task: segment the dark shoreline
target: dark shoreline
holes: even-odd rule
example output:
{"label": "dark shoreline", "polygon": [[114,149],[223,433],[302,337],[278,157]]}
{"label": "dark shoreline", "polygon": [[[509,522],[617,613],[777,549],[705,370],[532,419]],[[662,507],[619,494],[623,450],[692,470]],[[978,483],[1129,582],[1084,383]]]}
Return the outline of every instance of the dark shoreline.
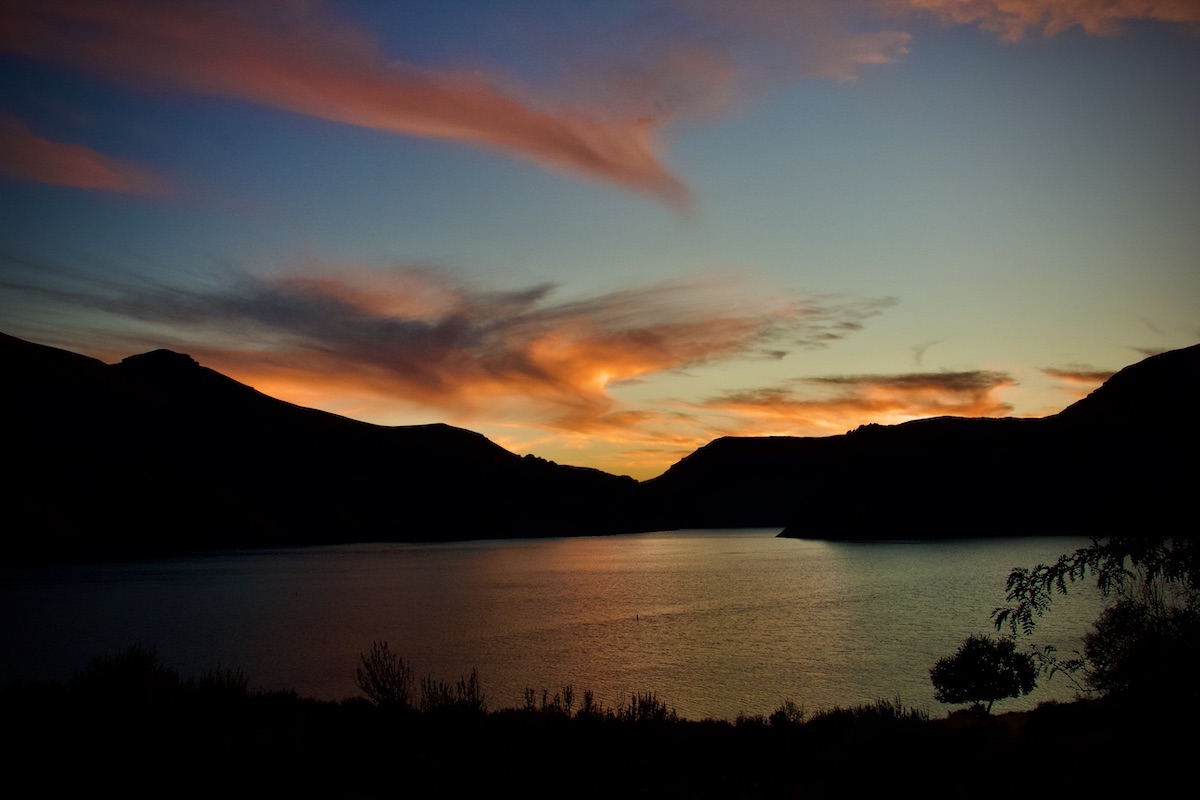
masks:
{"label": "dark shoreline", "polygon": [[249,692],[240,673],[218,672],[187,682],[168,669],[96,670],[66,684],[16,683],[0,689],[0,706],[17,740],[7,748],[10,785],[36,787],[53,795],[111,790],[123,797],[314,797],[475,796],[511,791],[519,796],[585,798],[623,796],[714,798],[840,797],[903,792],[925,797],[1005,797],[1036,786],[1040,791],[1135,788],[1141,796],[1193,776],[1194,735],[1185,733],[1196,709],[1112,698],[1041,704],[1035,710],[984,715],[962,711],[937,720],[889,701],[804,715],[796,713],[697,721],[678,718],[657,700],[625,709],[583,711],[532,699],[528,708],[491,710],[454,704],[425,711],[377,706],[362,698],[323,702],[288,692]]}

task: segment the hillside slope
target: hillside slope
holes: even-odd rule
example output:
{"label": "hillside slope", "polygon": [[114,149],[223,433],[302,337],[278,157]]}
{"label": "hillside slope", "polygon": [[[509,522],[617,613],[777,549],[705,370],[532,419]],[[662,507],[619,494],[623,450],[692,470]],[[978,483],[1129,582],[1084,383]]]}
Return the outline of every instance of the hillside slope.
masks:
{"label": "hillside slope", "polygon": [[635,518],[627,516],[637,484],[631,479],[514,455],[476,433],[440,424],[384,428],[276,400],[201,365],[185,355],[163,350],[131,357],[112,365],[6,336],[0,339],[0,359],[8,387],[0,400],[7,469],[5,513],[8,557],[39,557],[70,553],[99,555],[201,547],[385,540],[398,541],[601,533],[636,529]]}
{"label": "hillside slope", "polygon": [[1187,532],[1196,530],[1196,508],[1200,479],[1197,455],[1200,442],[1200,345],[1154,356],[1120,371],[1093,393],[1055,416],[1039,419],[932,418],[892,426],[866,425],[844,435],[818,438],[721,438],[693,453],[642,487],[662,518],[683,525],[786,525],[785,535],[821,538],[921,538],[1125,532],[1147,525]]}

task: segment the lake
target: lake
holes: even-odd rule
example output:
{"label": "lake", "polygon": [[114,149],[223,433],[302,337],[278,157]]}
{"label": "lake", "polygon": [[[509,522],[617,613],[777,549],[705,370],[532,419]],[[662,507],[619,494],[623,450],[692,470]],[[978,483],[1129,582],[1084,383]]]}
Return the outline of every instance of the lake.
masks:
{"label": "lake", "polygon": [[[418,673],[453,682],[476,667],[491,708],[522,705],[523,689],[591,688],[601,703],[614,707],[633,692],[651,691],[685,717],[734,719],[739,713],[767,714],[788,697],[810,711],[888,698],[943,716],[950,709],[935,702],[927,669],[971,633],[991,632],[990,611],[1004,603],[1004,582],[1011,567],[1040,564],[1088,543],[1080,538],[1029,538],[893,543],[841,543],[776,538],[779,529],[681,531],[601,537],[418,544],[377,544],[221,552],[112,564],[2,567],[0,680],[67,679],[91,658],[139,643],[156,649],[162,661],[191,677],[217,666],[244,669],[254,689],[289,689],[324,700],[357,696],[354,668],[373,640],[385,639]],[[1091,584],[1057,601],[1033,638],[1069,653],[1102,606]],[[1027,708],[1042,700],[1074,697],[1069,681],[1059,675],[1026,698],[1000,702],[997,711]]]}

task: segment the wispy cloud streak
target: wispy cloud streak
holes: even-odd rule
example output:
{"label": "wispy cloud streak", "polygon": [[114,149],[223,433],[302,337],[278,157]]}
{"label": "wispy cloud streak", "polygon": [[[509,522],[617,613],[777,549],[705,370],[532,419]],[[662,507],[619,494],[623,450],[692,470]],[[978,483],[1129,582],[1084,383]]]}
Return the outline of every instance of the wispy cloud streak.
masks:
{"label": "wispy cloud streak", "polygon": [[1031,32],[1051,37],[1077,26],[1089,34],[1106,36],[1118,33],[1125,22],[1150,21],[1189,24],[1200,23],[1200,5],[1190,0],[888,0],[894,7],[934,12],[945,23],[978,25],[981,29],[995,33],[1004,41],[1018,41]]}
{"label": "wispy cloud streak", "polygon": [[1065,385],[1066,391],[1073,397],[1077,399],[1087,396],[1090,392],[1097,388],[1115,374],[1110,370],[1099,370],[1084,366],[1073,366],[1071,367],[1045,368],[1041,370],[1042,374]]}
{"label": "wispy cloud streak", "polygon": [[230,284],[197,289],[148,284],[90,287],[71,293],[59,288],[8,287],[13,291],[37,291],[62,304],[88,307],[116,317],[114,331],[149,326],[181,338],[192,354],[251,382],[310,384],[331,391],[368,393],[461,416],[473,416],[504,403],[518,404],[535,425],[582,433],[638,424],[656,414],[622,406],[610,388],[656,375],[737,359],[777,357],[797,349],[821,347],[853,333],[891,303],[885,299],[760,297],[730,281],[717,278],[653,284],[562,301],[551,283],[504,292],[473,286],[427,269],[399,269],[384,273],[339,269],[337,274],[267,279],[244,277]]}
{"label": "wispy cloud streak", "polygon": [[106,155],[84,145],[55,141],[39,136],[20,120],[9,115],[0,114],[0,173],[14,178],[49,184],[133,194],[160,194],[166,191],[166,182],[148,170],[129,162]]}
{"label": "wispy cloud streak", "polygon": [[1098,386],[1113,376],[1112,370],[1097,370],[1084,367],[1075,367],[1073,368],[1046,368],[1040,371],[1048,377],[1072,383]]}
{"label": "wispy cloud streak", "polygon": [[604,48],[585,41],[563,44],[545,73],[556,75],[536,92],[509,74],[481,69],[423,69],[390,56],[366,28],[336,13],[338,6],[312,0],[165,2],[154,0],[10,0],[0,6],[0,52],[73,67],[138,89],[183,91],[241,100],[360,127],[463,143],[535,162],[543,167],[621,186],[683,210],[692,204],[691,190],[662,161],[670,127],[680,122],[720,116],[769,88],[807,78],[854,79],[865,65],[891,63],[908,52],[913,36],[900,28],[915,15],[932,14],[947,24],[977,26],[1011,42],[1035,33],[1050,37],[1077,26],[1091,35],[1112,35],[1127,22],[1145,20],[1194,25],[1200,23],[1200,4],[1186,0],[849,0],[845,2],[757,0],[665,0],[612,12],[633,16]]}
{"label": "wispy cloud streak", "polygon": [[607,122],[569,111],[536,109],[495,88],[486,77],[458,72],[428,72],[388,59],[368,32],[327,12],[322,4],[294,2],[241,3],[237,2],[169,3],[138,0],[14,0],[0,9],[0,49],[27,57],[74,66],[138,88],[183,90],[245,100],[298,113],[368,128],[469,143],[535,161],[543,166],[608,181],[648,194],[679,209],[690,203],[689,189],[663,165],[654,149],[652,125],[645,121]]}
{"label": "wispy cloud streak", "polygon": [[892,423],[933,416],[1007,416],[1013,407],[998,394],[1015,384],[1014,378],[1006,373],[984,370],[960,372],[927,372],[886,375],[829,376],[799,379],[780,386],[723,393],[703,403],[703,409],[735,415],[758,432],[807,434],[818,431],[838,433],[867,422]]}

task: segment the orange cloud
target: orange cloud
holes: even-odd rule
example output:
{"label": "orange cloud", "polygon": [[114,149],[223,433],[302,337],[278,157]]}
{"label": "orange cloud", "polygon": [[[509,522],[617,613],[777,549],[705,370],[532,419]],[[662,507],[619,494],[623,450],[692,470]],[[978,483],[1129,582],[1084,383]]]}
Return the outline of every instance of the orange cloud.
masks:
{"label": "orange cloud", "polygon": [[[684,456],[719,436],[822,436],[840,434],[866,423],[892,424],[914,419],[948,415],[973,417],[1008,416],[1013,408],[998,395],[1016,382],[1008,374],[985,371],[951,373],[918,373],[898,375],[838,376],[791,381],[786,386],[728,393],[699,403],[676,401],[652,409],[618,410],[597,416],[588,429],[575,433],[588,449],[589,462],[613,472],[623,472],[643,479],[657,475]],[[549,452],[564,439],[561,430],[554,438],[533,439],[514,437],[510,446],[540,453]]]}
{"label": "orange cloud", "polygon": [[[647,478],[716,436],[758,433],[765,413],[745,402],[698,404],[674,400],[632,402],[618,387],[704,366],[748,359],[777,360],[792,351],[824,347],[855,332],[892,304],[892,300],[837,297],[790,297],[782,291],[757,292],[742,279],[707,278],[654,284],[563,300],[549,283],[505,292],[475,286],[428,269],[360,270],[345,267],[323,273],[266,279],[244,277],[197,288],[79,276],[73,285],[5,284],[1,287],[88,322],[79,342],[59,344],[113,360],[160,346],[191,354],[198,361],[281,399],[383,424],[443,421],[483,430],[512,448],[571,463],[583,452],[589,465]],[[814,433],[792,418],[785,433]]]}
{"label": "orange cloud", "polygon": [[919,418],[942,416],[992,417],[1009,415],[1013,408],[997,394],[1015,384],[1013,378],[1005,373],[989,371],[970,371],[810,378],[792,382],[786,386],[727,393],[703,403],[703,409],[728,414],[742,421],[742,435],[786,434],[805,435],[839,433],[868,422],[891,424]]}
{"label": "orange cloud", "polygon": [[570,112],[541,112],[497,90],[483,78],[461,74],[424,72],[388,59],[366,31],[326,13],[321,3],[259,2],[166,3],[155,0],[20,0],[4,4],[0,17],[0,49],[27,57],[72,65],[139,88],[179,89],[246,100],[302,114],[374,129],[463,142],[531,160],[543,166],[603,180],[645,193],[680,209],[690,204],[690,190],[660,162],[653,148],[652,127],[648,122],[608,123]]}
{"label": "orange cloud", "polygon": [[578,431],[534,424],[509,423],[494,429],[491,438],[514,452],[535,454],[565,463],[576,463],[582,458],[591,466],[616,474],[626,474],[641,479],[655,476],[686,455],[725,432],[706,426],[711,420],[695,414],[659,409],[638,408],[611,411],[594,420],[587,429]]}
{"label": "orange cloud", "polygon": [[1046,376],[1067,382],[1097,387],[1110,378],[1114,373],[1110,370],[1097,370],[1081,367],[1074,368],[1046,368],[1041,370]]}
{"label": "orange cloud", "polygon": [[720,436],[824,436],[843,433],[866,423],[892,424],[914,419],[948,415],[973,417],[1008,416],[1013,408],[998,395],[1016,383],[1008,374],[985,371],[950,373],[919,373],[898,375],[840,376],[797,380],[780,387],[726,393],[698,404],[679,401],[663,403],[654,408],[618,409],[594,416],[587,427],[538,436],[529,429],[505,438],[505,445],[518,451],[552,455],[561,460],[569,460],[573,441],[578,450],[587,450],[589,464],[640,478],[652,477],[701,446]]}
{"label": "orange cloud", "polygon": [[52,141],[39,136],[28,128],[22,121],[11,116],[0,114],[0,172],[11,177],[43,183],[89,189],[138,194],[156,194],[165,191],[165,182],[148,171],[133,164],[105,155],[83,145]]}
{"label": "orange cloud", "polygon": [[891,0],[894,6],[934,12],[945,22],[952,24],[977,24],[980,28],[998,34],[1003,41],[1018,41],[1032,30],[1050,38],[1076,25],[1091,35],[1111,36],[1120,30],[1122,23],[1136,21],[1155,21],[1175,23],[1200,23],[1200,5],[1190,0]]}
{"label": "orange cloud", "polygon": [[1068,392],[1077,399],[1087,396],[1090,392],[1097,388],[1115,374],[1110,370],[1097,370],[1086,367],[1073,367],[1069,368],[1045,368],[1040,371],[1048,377],[1065,383]]}
{"label": "orange cloud", "polygon": [[419,406],[463,418],[524,419],[542,427],[593,435],[625,426],[644,427],[654,415],[623,406],[611,393],[612,386],[712,363],[745,358],[775,358],[794,348],[820,347],[853,333],[891,301],[848,298],[799,299],[757,296],[745,286],[721,279],[669,282],[560,301],[549,283],[513,291],[493,291],[466,284],[429,270],[405,269],[370,273],[341,268],[339,275],[242,280],[214,288],[197,289],[156,285],[92,285],[75,292],[21,287],[41,298],[116,316],[115,330],[155,331],[152,346],[176,347],[255,386],[306,387],[297,402],[311,402],[314,392],[334,396],[387,398],[391,405]]}
{"label": "orange cloud", "polygon": [[565,300],[548,283],[508,292],[478,287],[425,268],[363,272],[344,268],[304,277],[238,280],[199,288],[160,285],[92,284],[68,294],[63,288],[37,288],[40,300],[88,310],[111,319],[105,331],[98,316],[89,317],[87,352],[105,345],[120,355],[161,346],[189,353],[201,362],[281,399],[383,424],[444,421],[480,430],[513,450],[647,479],[718,435],[837,435],[867,422],[892,423],[933,416],[1008,416],[1013,408],[1001,395],[1016,382],[1004,372],[978,371],[828,376],[791,380],[779,386],[724,393],[706,400],[666,399],[633,402],[616,387],[709,364],[776,357],[799,349],[822,347],[854,333],[890,304],[886,299],[760,297],[743,283],[716,279],[661,283]]}

